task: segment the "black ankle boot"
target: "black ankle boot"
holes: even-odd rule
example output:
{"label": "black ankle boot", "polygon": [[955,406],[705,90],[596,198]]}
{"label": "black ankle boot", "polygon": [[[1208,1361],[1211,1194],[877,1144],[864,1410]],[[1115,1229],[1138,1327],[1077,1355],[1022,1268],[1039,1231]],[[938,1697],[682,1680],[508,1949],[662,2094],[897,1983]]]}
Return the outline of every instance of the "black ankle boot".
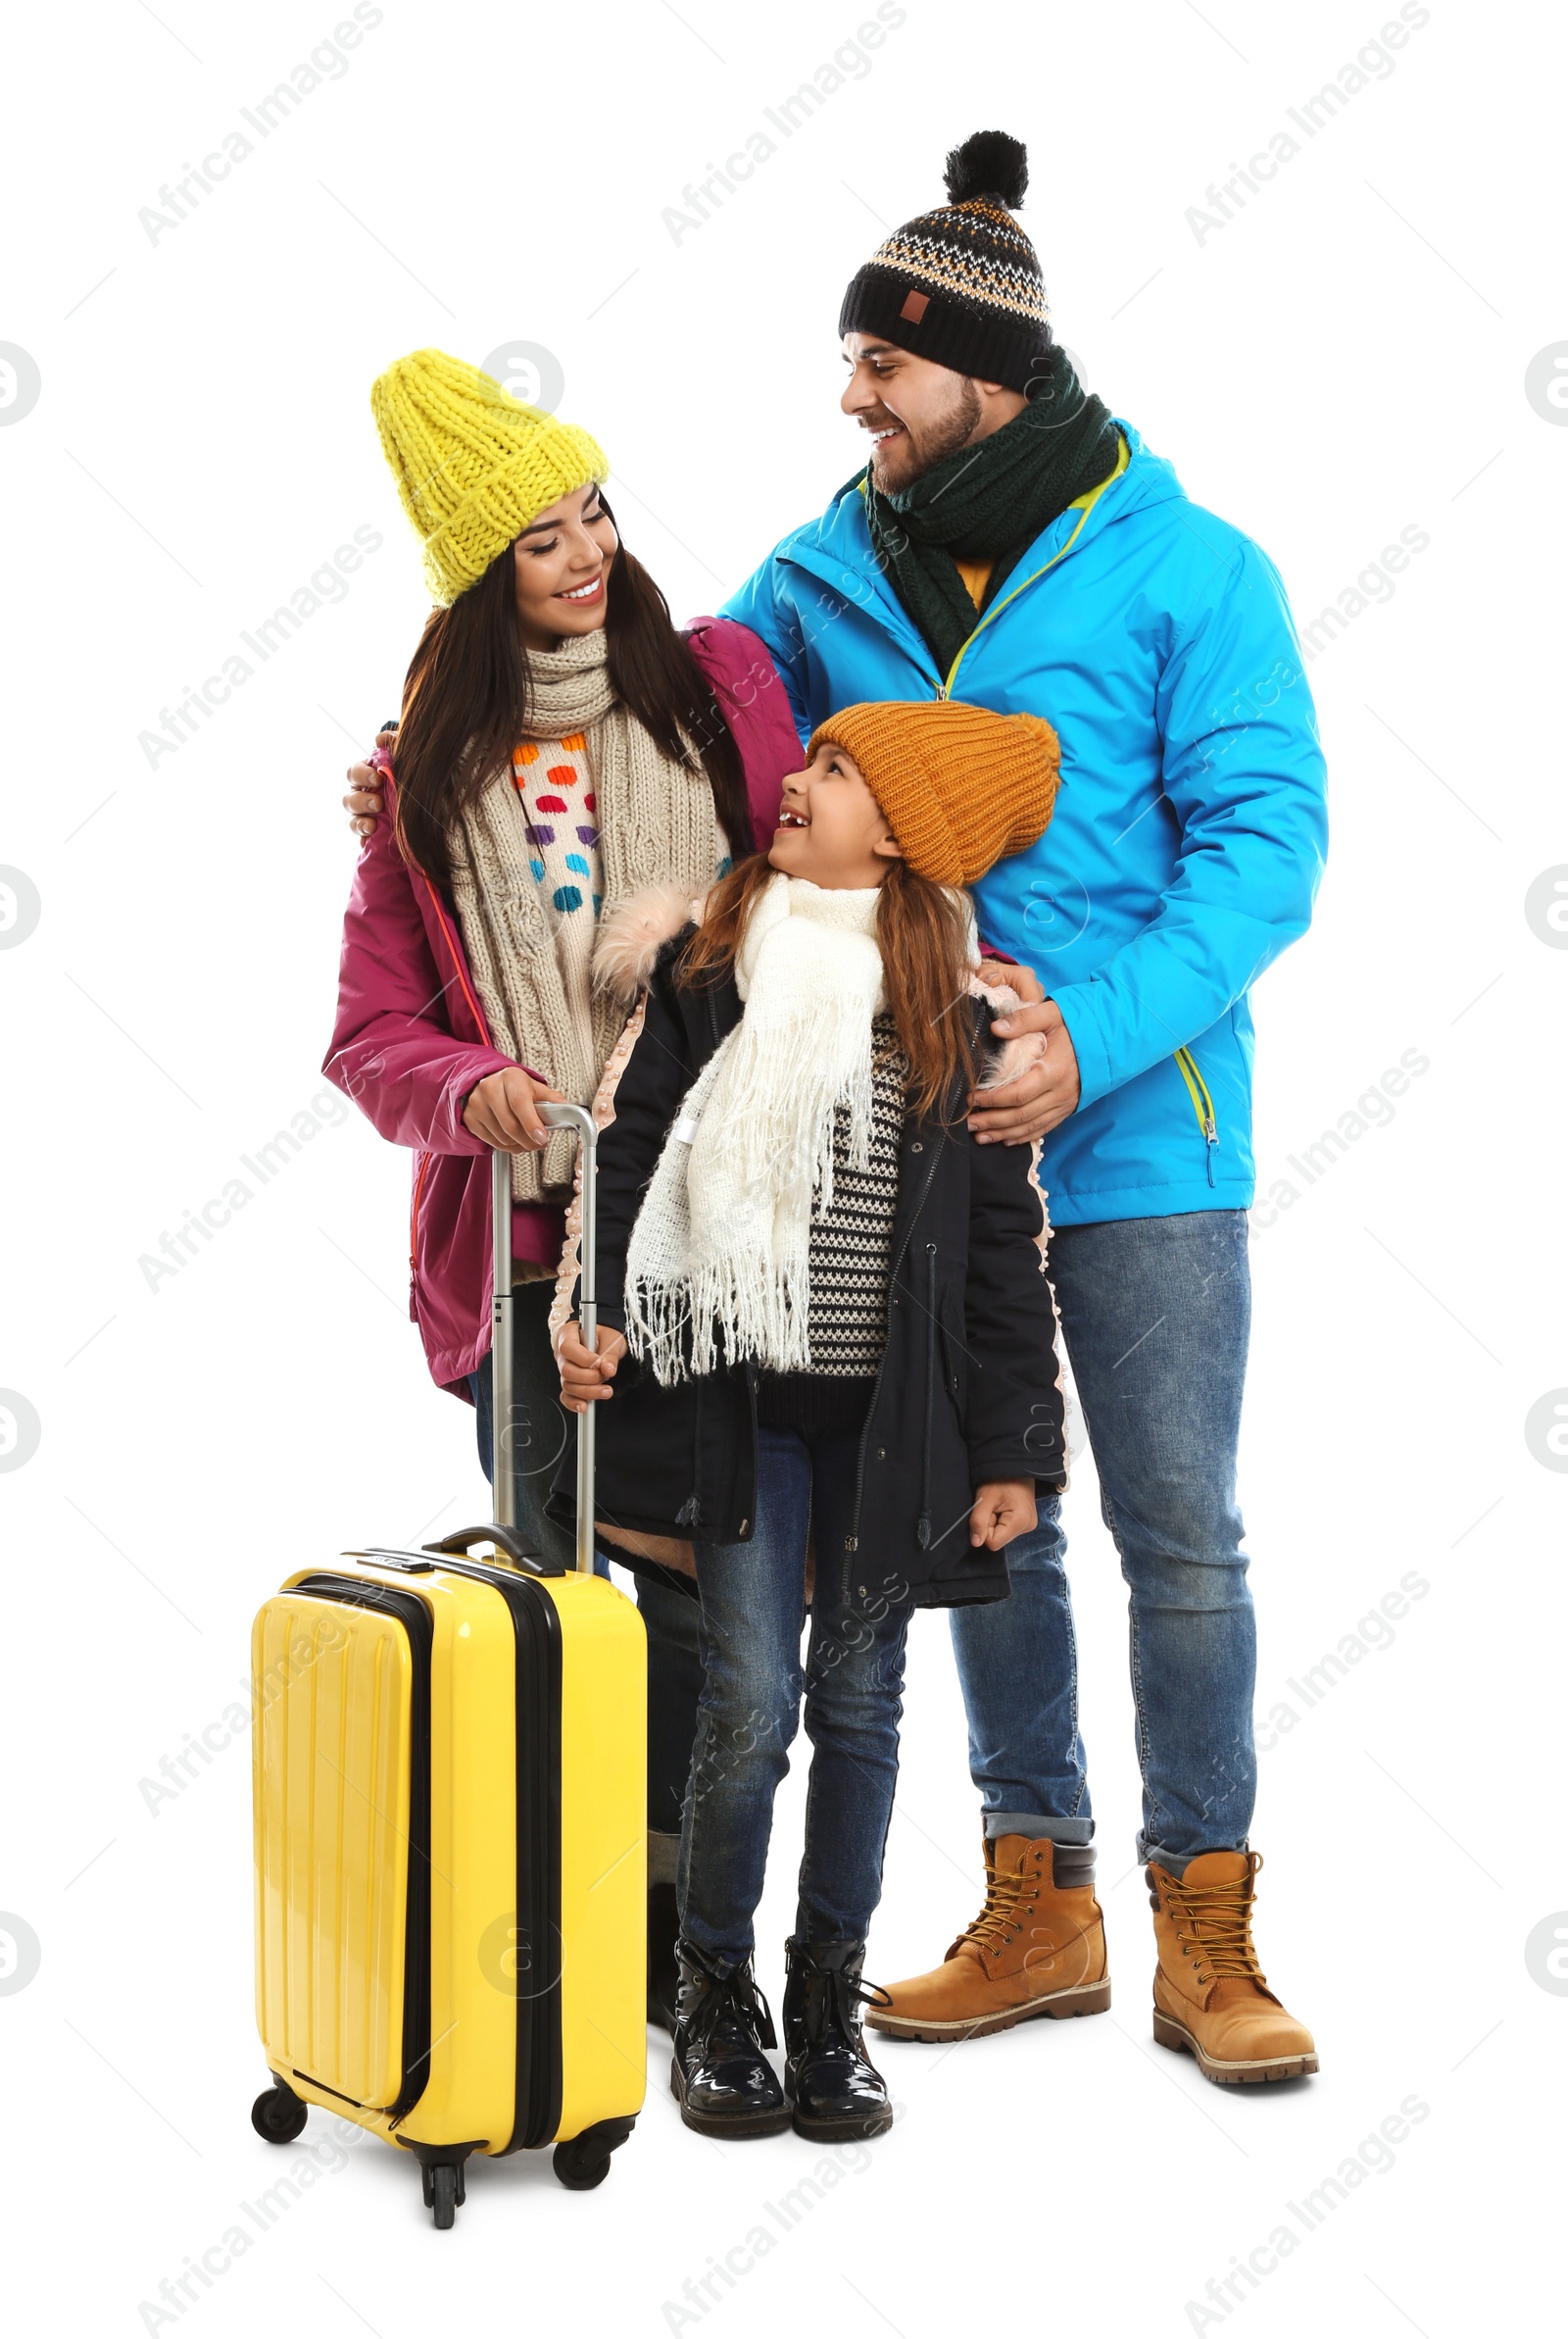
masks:
{"label": "black ankle boot", "polygon": [[679,1976],[677,1954],[679,1924],[674,1882],[659,1881],[648,1886],[647,1987],[647,2020],[674,2035]]}
{"label": "black ankle boot", "polygon": [[763,2049],[777,2044],[770,2013],[756,1985],[751,1961],[725,1975],[688,1941],[677,1944],[680,1974],[670,2087],[680,2106],[683,2123],[703,2134],[744,2137],[776,2133],[791,2126],[791,2113]]}
{"label": "black ankle boot", "polygon": [[792,1939],[786,1945],[788,1971],[783,2011],[787,2064],[784,2089],[793,2107],[795,2131],[813,2140],[860,2139],[886,2132],[894,2119],[884,2081],[863,2052],[860,2007],[883,1993],[861,1985],[864,1942],[853,1941],[822,1945]]}

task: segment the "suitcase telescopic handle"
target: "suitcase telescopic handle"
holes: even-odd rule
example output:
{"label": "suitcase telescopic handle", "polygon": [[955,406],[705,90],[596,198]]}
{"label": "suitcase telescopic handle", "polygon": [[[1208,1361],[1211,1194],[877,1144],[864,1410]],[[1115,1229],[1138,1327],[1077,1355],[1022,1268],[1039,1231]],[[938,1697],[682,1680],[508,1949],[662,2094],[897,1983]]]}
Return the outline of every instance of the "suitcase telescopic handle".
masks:
{"label": "suitcase telescopic handle", "polygon": [[[503,1425],[512,1423],[514,1399],[512,1204],[511,1155],[497,1151],[492,1160],[493,1276],[492,1316],[493,1478],[496,1522],[514,1527],[517,1514],[514,1470],[511,1455],[504,1451]],[[545,1125],[576,1132],[581,1158],[581,1214],[578,1317],[584,1341],[592,1354],[597,1350],[596,1258],[597,1246],[597,1127],[589,1111],[575,1104],[541,1103],[535,1108]],[[594,1572],[595,1406],[588,1403],[577,1423],[576,1572]]]}

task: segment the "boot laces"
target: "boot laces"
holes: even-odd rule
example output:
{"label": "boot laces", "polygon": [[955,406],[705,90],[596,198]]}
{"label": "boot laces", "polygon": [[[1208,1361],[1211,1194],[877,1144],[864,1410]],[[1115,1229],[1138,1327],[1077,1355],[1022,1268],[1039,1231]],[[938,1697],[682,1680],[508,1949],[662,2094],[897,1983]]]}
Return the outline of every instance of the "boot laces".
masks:
{"label": "boot laces", "polygon": [[812,1968],[807,1971],[802,2018],[805,2035],[815,2046],[838,2044],[858,2053],[862,2024],[860,2011],[864,2005],[892,2006],[891,1994],[882,1986],[864,1982],[859,1974],[842,1969]]}
{"label": "boot laces", "polygon": [[1267,1987],[1250,1935],[1250,1918],[1255,1876],[1262,1858],[1253,1852],[1247,1876],[1237,1881],[1193,1887],[1172,1879],[1163,1883],[1167,1906],[1181,1945],[1201,1966],[1206,1964],[1209,1979],[1244,1978]]}
{"label": "boot laces", "polygon": [[701,1966],[709,1984],[693,2007],[678,2009],[678,2016],[694,2040],[707,2047],[727,2046],[742,2049],[777,2045],[769,2004],[756,1981],[754,1969],[749,1963],[721,1978]]}
{"label": "boot laces", "polygon": [[979,1915],[965,1929],[955,1948],[971,1939],[982,1951],[992,1951],[1004,1945],[1021,1920],[1024,1911],[1034,1900],[1033,1879],[1023,1870],[994,1870],[988,1881],[986,1902]]}

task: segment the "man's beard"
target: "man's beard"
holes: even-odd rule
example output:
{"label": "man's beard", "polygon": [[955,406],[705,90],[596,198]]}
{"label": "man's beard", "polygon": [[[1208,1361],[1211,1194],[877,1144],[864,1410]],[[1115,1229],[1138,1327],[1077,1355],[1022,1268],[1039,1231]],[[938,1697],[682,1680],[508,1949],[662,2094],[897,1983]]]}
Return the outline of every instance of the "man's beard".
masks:
{"label": "man's beard", "polygon": [[918,438],[906,423],[901,436],[883,444],[898,450],[886,474],[884,469],[889,460],[878,450],[872,458],[872,480],[881,492],[896,492],[910,484],[969,442],[982,417],[981,397],[973,379],[962,377],[952,407],[937,421],[926,425]]}

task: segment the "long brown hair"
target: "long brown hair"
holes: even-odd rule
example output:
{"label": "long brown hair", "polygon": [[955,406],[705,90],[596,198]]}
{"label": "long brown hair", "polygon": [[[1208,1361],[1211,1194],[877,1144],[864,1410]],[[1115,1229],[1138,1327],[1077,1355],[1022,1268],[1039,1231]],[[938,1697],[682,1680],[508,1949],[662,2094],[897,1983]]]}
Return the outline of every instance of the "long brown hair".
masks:
{"label": "long brown hair", "polygon": [[[528,660],[516,626],[514,549],[508,545],[476,582],[450,606],[433,611],[408,669],[395,757],[398,841],[405,857],[445,884],[451,877],[449,829],[455,818],[506,762],[526,727],[531,693]],[[660,587],[622,542],[610,566],[606,614],[609,676],[618,698],[667,756],[685,759],[695,750],[712,790],[715,813],[737,864],[755,849],[742,755],[685,636],[676,629]]]}
{"label": "long brown hair", "polygon": [[[970,965],[970,917],[966,898],[916,873],[903,860],[892,863],[879,892],[876,932],[900,1046],[909,1068],[906,1096],[911,1113],[922,1119],[944,1108],[961,1077],[960,1118],[975,1074],[973,1032],[965,1002]],[[723,877],[709,893],[702,923],[682,953],[676,975],[681,984],[718,981],[732,972],[756,902],[775,871],[761,854]]]}

